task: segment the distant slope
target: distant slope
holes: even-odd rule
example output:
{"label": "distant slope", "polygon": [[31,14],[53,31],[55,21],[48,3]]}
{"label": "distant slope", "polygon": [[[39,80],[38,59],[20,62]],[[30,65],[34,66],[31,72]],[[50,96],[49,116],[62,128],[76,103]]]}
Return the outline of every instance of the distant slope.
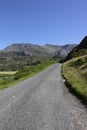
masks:
{"label": "distant slope", "polygon": [[68,55],[66,58],[66,60],[67,60],[77,57],[84,55],[86,55],[87,53],[87,36],[85,37],[84,38],[80,43],[80,44],[73,49]]}
{"label": "distant slope", "polygon": [[57,51],[57,56],[63,57],[68,55],[72,50],[76,45],[77,47],[77,44],[67,44],[63,46],[62,47],[61,49]]}
{"label": "distant slope", "polygon": [[13,44],[10,46],[9,46],[2,51],[5,52],[24,52],[26,54],[31,55],[31,54],[35,56],[41,55],[45,56],[50,55],[51,56],[55,56],[55,55],[59,57],[64,56],[64,57],[77,45],[75,44],[68,44],[63,46],[59,45],[56,45],[46,44],[42,46],[38,45],[36,45],[28,43],[24,44],[23,43],[19,44]]}
{"label": "distant slope", "polygon": [[60,57],[66,57],[68,54],[77,44],[67,44],[62,46],[60,45],[55,45],[47,44],[42,47],[44,48],[48,51],[46,52],[49,52],[49,54],[53,54],[53,56]]}
{"label": "distant slope", "polygon": [[0,70],[17,70],[21,69],[25,66],[27,66],[33,64],[37,64],[41,62],[45,62],[43,61],[47,60],[55,58],[53,57],[58,58],[65,57],[72,49],[72,48],[77,45],[70,45],[72,44],[61,46],[57,45],[53,45],[47,44],[42,46],[38,45],[36,45],[28,43],[24,44],[25,43],[15,44],[17,43],[13,44],[7,47],[1,51],[0,52]]}
{"label": "distant slope", "polygon": [[46,49],[44,49],[40,46],[39,45],[35,45],[27,43],[25,44],[22,43],[18,44],[13,44],[10,46],[9,46],[2,51],[5,52],[23,52],[26,54],[24,55],[28,55],[39,56],[37,55],[45,56],[43,55],[47,56],[49,54],[44,50]]}
{"label": "distant slope", "polygon": [[[82,56],[77,58],[72,59],[68,61],[63,64],[63,74],[66,79],[66,81],[69,87],[70,91],[71,91],[75,94],[87,105],[87,55],[84,55],[86,56]],[[81,46],[82,45],[78,46],[80,48]],[[84,45],[85,47],[85,44]]]}

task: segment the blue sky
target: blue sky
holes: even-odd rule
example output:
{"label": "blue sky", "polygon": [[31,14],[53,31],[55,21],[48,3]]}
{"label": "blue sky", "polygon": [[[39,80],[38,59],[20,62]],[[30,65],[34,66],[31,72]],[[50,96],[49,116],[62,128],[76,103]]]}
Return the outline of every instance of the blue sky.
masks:
{"label": "blue sky", "polygon": [[2,49],[13,43],[28,43],[43,44],[47,43],[52,44],[56,44],[61,45],[66,44],[79,43],[87,33],[87,0],[0,0],[0,49]]}

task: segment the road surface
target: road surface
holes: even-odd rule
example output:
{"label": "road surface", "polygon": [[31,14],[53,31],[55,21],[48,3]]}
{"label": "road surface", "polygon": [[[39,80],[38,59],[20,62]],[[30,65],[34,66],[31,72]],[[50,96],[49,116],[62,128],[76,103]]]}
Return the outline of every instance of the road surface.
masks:
{"label": "road surface", "polygon": [[75,130],[73,122],[69,112],[68,105],[63,95],[63,85],[61,75],[61,65],[59,64],[55,64],[42,72],[33,77],[26,80],[10,88],[4,90],[0,92],[0,130]]}

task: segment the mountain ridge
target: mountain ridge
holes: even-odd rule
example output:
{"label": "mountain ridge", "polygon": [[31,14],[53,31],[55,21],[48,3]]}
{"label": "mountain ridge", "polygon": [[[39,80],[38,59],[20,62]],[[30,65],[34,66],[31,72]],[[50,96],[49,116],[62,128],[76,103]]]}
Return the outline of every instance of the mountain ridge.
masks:
{"label": "mountain ridge", "polygon": [[72,50],[67,56],[65,60],[67,60],[81,56],[87,55],[87,36],[85,36],[77,46],[72,49]]}
{"label": "mountain ridge", "polygon": [[77,46],[75,45],[69,45],[65,46],[55,45],[45,44],[47,45],[38,45],[34,44],[36,45],[29,43],[23,43],[17,44],[19,43],[15,43],[7,47],[1,51],[0,52],[0,70],[6,70],[4,71],[11,70],[17,70],[21,69],[25,66],[33,65],[34,63],[34,65],[47,60],[53,59],[57,58],[55,59],[61,59],[59,58],[64,57],[72,50],[73,46]]}
{"label": "mountain ridge", "polygon": [[[66,56],[76,45],[77,44],[73,44],[59,45],[48,44],[42,45],[38,45],[37,43],[37,45],[30,43],[15,43],[11,45],[0,51],[5,52],[15,52],[24,51],[26,53],[27,52],[42,51],[46,53],[53,54],[54,54],[54,55],[58,53],[59,54],[58,52],[65,51],[67,52],[63,54],[62,55],[62,56]],[[59,56],[61,56],[61,53],[60,54]]]}

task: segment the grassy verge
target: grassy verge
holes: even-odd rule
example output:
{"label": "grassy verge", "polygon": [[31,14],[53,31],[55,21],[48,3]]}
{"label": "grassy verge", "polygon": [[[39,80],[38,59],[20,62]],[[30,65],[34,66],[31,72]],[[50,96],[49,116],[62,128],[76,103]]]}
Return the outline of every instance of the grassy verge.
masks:
{"label": "grassy verge", "polygon": [[44,63],[36,65],[28,66],[24,67],[24,69],[20,71],[16,72],[18,73],[12,72],[14,73],[10,72],[6,72],[5,74],[5,72],[1,72],[0,75],[0,90],[2,90],[6,88],[11,87],[13,85],[17,84],[19,82],[31,77],[35,75],[43,70],[53,64],[56,63],[54,60],[52,61],[48,61]]}
{"label": "grassy verge", "polygon": [[71,60],[70,60],[63,64],[62,68],[63,74],[66,80],[66,83],[70,91],[71,92],[76,95],[79,99],[81,99],[82,102],[87,105],[87,54],[86,56],[78,57],[80,58],[75,58]]}

